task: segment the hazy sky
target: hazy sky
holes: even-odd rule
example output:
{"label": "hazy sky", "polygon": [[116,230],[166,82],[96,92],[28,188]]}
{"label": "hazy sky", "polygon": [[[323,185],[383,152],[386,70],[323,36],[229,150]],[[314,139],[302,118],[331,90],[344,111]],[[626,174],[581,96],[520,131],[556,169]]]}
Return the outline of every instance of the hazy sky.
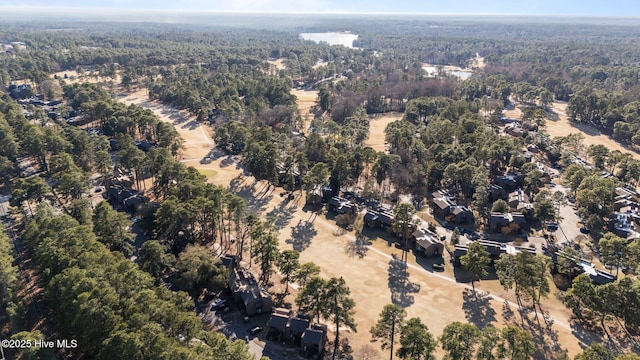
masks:
{"label": "hazy sky", "polygon": [[306,12],[317,13],[321,12],[332,13],[340,12],[353,13],[403,13],[492,14],[557,15],[640,17],[640,2],[636,0],[470,0],[304,0],[146,0],[0,0],[0,7],[67,7],[90,8],[123,8],[204,10],[230,12]]}

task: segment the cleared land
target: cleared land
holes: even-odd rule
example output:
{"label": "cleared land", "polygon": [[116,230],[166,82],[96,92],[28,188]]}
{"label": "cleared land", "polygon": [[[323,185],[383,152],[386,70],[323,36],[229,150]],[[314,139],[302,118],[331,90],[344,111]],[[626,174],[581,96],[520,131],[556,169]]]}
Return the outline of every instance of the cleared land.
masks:
{"label": "cleared land", "polygon": [[403,114],[399,113],[389,113],[381,116],[377,116],[370,119],[370,131],[368,139],[365,142],[365,146],[371,147],[377,151],[385,151],[385,143],[386,145],[385,136],[385,130],[389,123],[396,121],[402,118]]}
{"label": "cleared land", "polygon": [[112,82],[112,84],[117,84],[121,83],[120,74],[117,74],[115,78],[105,77],[99,77],[97,71],[87,71],[79,74],[76,70],[67,70],[65,71],[58,72],[50,75],[51,78],[56,78],[62,80],[68,84],[81,83],[94,83],[108,85],[108,82]]}
{"label": "cleared land", "polygon": [[318,96],[318,91],[312,90],[291,89],[291,94],[297,97],[297,101],[298,109],[301,116],[304,121],[304,125],[303,128],[305,133],[314,117],[310,110],[315,106]]}
{"label": "cleared land", "polygon": [[[605,146],[610,150],[618,150],[624,153],[629,153],[636,159],[640,160],[640,154],[633,149],[622,145],[606,135],[601,133],[597,128],[589,124],[575,122],[571,122],[568,118],[566,111],[567,103],[555,101],[552,105],[552,109],[557,115],[557,119],[546,119],[546,132],[552,137],[563,137],[573,133],[581,133],[584,137],[583,145],[587,146],[601,144]],[[521,111],[516,107],[504,113],[506,117],[514,119],[521,119]]]}
{"label": "cleared land", "polygon": [[[303,208],[304,197],[298,197],[293,201],[289,202],[279,196],[283,190],[279,188],[265,193],[266,183],[256,181],[251,177],[246,177],[236,159],[213,152],[213,161],[207,165],[200,164],[200,159],[210,153],[212,146],[209,129],[192,122],[193,118],[184,112],[147,100],[142,90],[120,99],[127,104],[133,103],[152,110],[163,120],[174,124],[184,140],[183,162],[201,169],[214,169],[216,173],[209,181],[227,187],[246,198],[254,211],[276,217],[281,249],[293,248],[301,252],[301,262],[312,261],[320,266],[324,277],[343,276],[357,305],[356,310],[357,334],[348,334],[352,346],[356,350],[370,343],[369,328],[374,325],[383,306],[394,301],[406,307],[409,316],[420,316],[435,335],[439,335],[447,324],[453,321],[470,321],[482,326],[489,324],[500,326],[507,324],[524,325],[535,335],[537,344],[544,344],[550,355],[555,346],[568,349],[570,356],[578,353],[584,345],[581,341],[589,342],[589,336],[570,326],[570,315],[566,308],[555,299],[547,299],[543,305],[548,323],[541,316],[536,321],[532,313],[521,318],[517,310],[513,293],[503,291],[496,280],[482,281],[477,288],[496,294],[497,298],[482,296],[476,301],[466,284],[455,282],[454,275],[461,276],[457,269],[455,275],[448,264],[445,273],[435,273],[431,271],[430,260],[410,255],[408,272],[404,272],[399,263],[392,258],[399,255],[399,250],[376,236],[385,234],[372,234],[373,244],[369,247],[357,247],[351,234],[337,235],[338,228],[334,222]],[[398,114],[373,120],[370,143],[374,145],[385,144],[379,134],[384,128],[385,124],[398,118]]]}

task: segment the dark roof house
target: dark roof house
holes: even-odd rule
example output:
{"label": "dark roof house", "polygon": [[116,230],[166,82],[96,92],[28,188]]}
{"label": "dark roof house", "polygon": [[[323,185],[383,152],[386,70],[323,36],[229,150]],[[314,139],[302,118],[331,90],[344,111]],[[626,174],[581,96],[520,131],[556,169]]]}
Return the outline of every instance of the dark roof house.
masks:
{"label": "dark roof house", "polygon": [[273,306],[273,302],[270,294],[264,289],[260,287],[251,272],[247,269],[238,266],[230,269],[229,284],[231,290],[235,301],[243,304],[248,315],[260,314],[266,312],[270,312]]}
{"label": "dark roof house", "polygon": [[526,223],[525,215],[521,213],[497,213],[495,212],[490,214],[488,224],[490,231],[500,231],[503,227],[508,226],[512,224],[516,224],[520,226]]}
{"label": "dark roof house", "polygon": [[326,335],[327,331],[325,326],[315,324],[304,332],[301,338],[301,342],[302,350],[309,356],[318,355],[322,354],[327,339]]}
{"label": "dark roof house", "polygon": [[412,236],[415,240],[416,251],[423,253],[426,256],[435,256],[442,255],[444,250],[444,246],[443,242],[439,240],[437,235],[428,231],[427,229],[422,228],[418,228],[413,232]]}
{"label": "dark roof house", "polygon": [[295,343],[301,340],[301,338],[306,329],[309,328],[310,322],[308,319],[303,319],[295,317],[289,320],[289,329],[288,333],[291,341]]}

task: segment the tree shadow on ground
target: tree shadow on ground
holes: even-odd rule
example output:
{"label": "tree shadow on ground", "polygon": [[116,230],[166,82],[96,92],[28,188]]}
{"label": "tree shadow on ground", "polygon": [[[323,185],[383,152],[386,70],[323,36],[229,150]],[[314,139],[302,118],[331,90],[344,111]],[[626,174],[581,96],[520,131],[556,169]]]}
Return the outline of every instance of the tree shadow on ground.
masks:
{"label": "tree shadow on ground", "polygon": [[516,321],[515,318],[515,314],[511,307],[509,301],[505,300],[502,307],[502,316],[505,322],[508,323],[512,323]]}
{"label": "tree shadow on ground", "polygon": [[534,359],[548,359],[550,354],[558,354],[566,353],[566,349],[563,349],[559,341],[558,331],[553,328],[554,321],[547,312],[538,309],[537,314],[531,306],[518,307],[517,311],[519,315],[518,317],[509,302],[505,300],[502,310],[502,314],[506,324],[512,326],[518,327],[526,331],[531,334],[534,344],[536,344],[536,351],[534,355]]}
{"label": "tree shadow on ground", "polygon": [[480,291],[476,290],[476,294],[472,289],[463,289],[463,303],[462,308],[465,314],[465,316],[468,322],[472,323],[481,329],[491,324],[496,321],[496,311],[491,306],[490,302],[491,298],[487,292]]}
{"label": "tree shadow on ground", "polygon": [[[433,264],[445,264],[445,260],[443,255],[426,256],[418,252],[415,257],[417,263],[424,268],[424,270],[431,272],[434,272]],[[454,270],[455,272],[455,267]]]}
{"label": "tree shadow on ground", "polygon": [[388,276],[388,286],[391,292],[391,299],[392,303],[403,307],[407,307],[413,304],[415,300],[414,298],[414,294],[420,292],[420,284],[409,282],[409,275],[406,263],[399,259],[393,253],[393,257],[389,263]]}
{"label": "tree shadow on ground", "polygon": [[272,191],[268,186],[264,186],[259,193],[256,194],[257,190],[261,185],[259,182],[255,182],[251,183],[247,178],[236,177],[230,182],[229,191],[241,197],[246,200],[249,210],[254,213],[262,212],[273,196]]}
{"label": "tree shadow on ground", "polygon": [[612,320],[605,322],[606,329],[604,329],[598,319],[592,318],[585,318],[581,321],[574,317],[570,323],[572,335],[578,339],[580,347],[584,349],[594,343],[599,343],[605,345],[608,349],[614,353],[640,353],[640,345],[636,339],[628,336],[624,329]]}
{"label": "tree shadow on ground", "polygon": [[187,129],[192,131],[196,129],[200,126],[200,124],[199,122],[195,120],[192,120],[188,122],[185,122],[182,126],[183,129]]}
{"label": "tree shadow on ground", "polygon": [[286,199],[282,201],[278,207],[274,207],[271,211],[266,214],[266,219],[273,220],[273,226],[278,230],[282,229],[289,224],[292,219],[297,208],[295,205],[287,207],[290,202]]}
{"label": "tree shadow on ground", "polygon": [[369,245],[372,243],[363,236],[356,236],[356,239],[347,243],[345,247],[345,252],[351,257],[357,257],[362,259],[366,255]]}
{"label": "tree shadow on ground", "polygon": [[398,238],[391,234],[387,231],[378,227],[374,228],[371,228],[367,226],[363,226],[363,235],[366,239],[370,241],[374,241],[380,239],[386,241],[388,246],[393,246],[395,242],[399,242],[399,238]]}
{"label": "tree shadow on ground", "polygon": [[286,296],[289,294],[281,293],[277,293],[276,295],[275,293],[273,304],[274,302],[274,307],[291,309],[292,308],[292,304],[291,303],[286,301]]}
{"label": "tree shadow on ground", "polygon": [[235,161],[235,160],[231,155],[227,155],[220,163],[220,168],[224,168],[229,166],[233,164]]}
{"label": "tree shadow on ground", "polygon": [[317,234],[317,230],[313,226],[313,222],[299,220],[297,224],[291,227],[291,238],[286,240],[287,244],[292,244],[294,250],[301,252],[309,247],[313,239]]}

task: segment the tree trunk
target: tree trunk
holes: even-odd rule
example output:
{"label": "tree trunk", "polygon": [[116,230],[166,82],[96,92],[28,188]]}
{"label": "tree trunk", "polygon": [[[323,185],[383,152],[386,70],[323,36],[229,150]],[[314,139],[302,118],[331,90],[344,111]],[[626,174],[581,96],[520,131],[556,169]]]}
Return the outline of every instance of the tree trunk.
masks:
{"label": "tree trunk", "polygon": [[[339,321],[340,321],[337,313],[335,314],[336,328],[336,334],[335,338],[334,349],[332,359],[335,360],[336,358],[338,348],[339,344]],[[337,294],[335,295],[334,296],[334,309],[338,308]]]}
{"label": "tree trunk", "polygon": [[340,321],[336,320],[336,333],[334,347],[332,358],[334,360],[336,359],[339,342],[339,322]]}
{"label": "tree trunk", "polygon": [[393,360],[393,349],[394,343],[395,325],[395,318],[392,322],[391,334],[390,349],[390,360]]}
{"label": "tree trunk", "polygon": [[475,279],[472,279],[472,288],[477,302],[478,299],[475,287]]}

